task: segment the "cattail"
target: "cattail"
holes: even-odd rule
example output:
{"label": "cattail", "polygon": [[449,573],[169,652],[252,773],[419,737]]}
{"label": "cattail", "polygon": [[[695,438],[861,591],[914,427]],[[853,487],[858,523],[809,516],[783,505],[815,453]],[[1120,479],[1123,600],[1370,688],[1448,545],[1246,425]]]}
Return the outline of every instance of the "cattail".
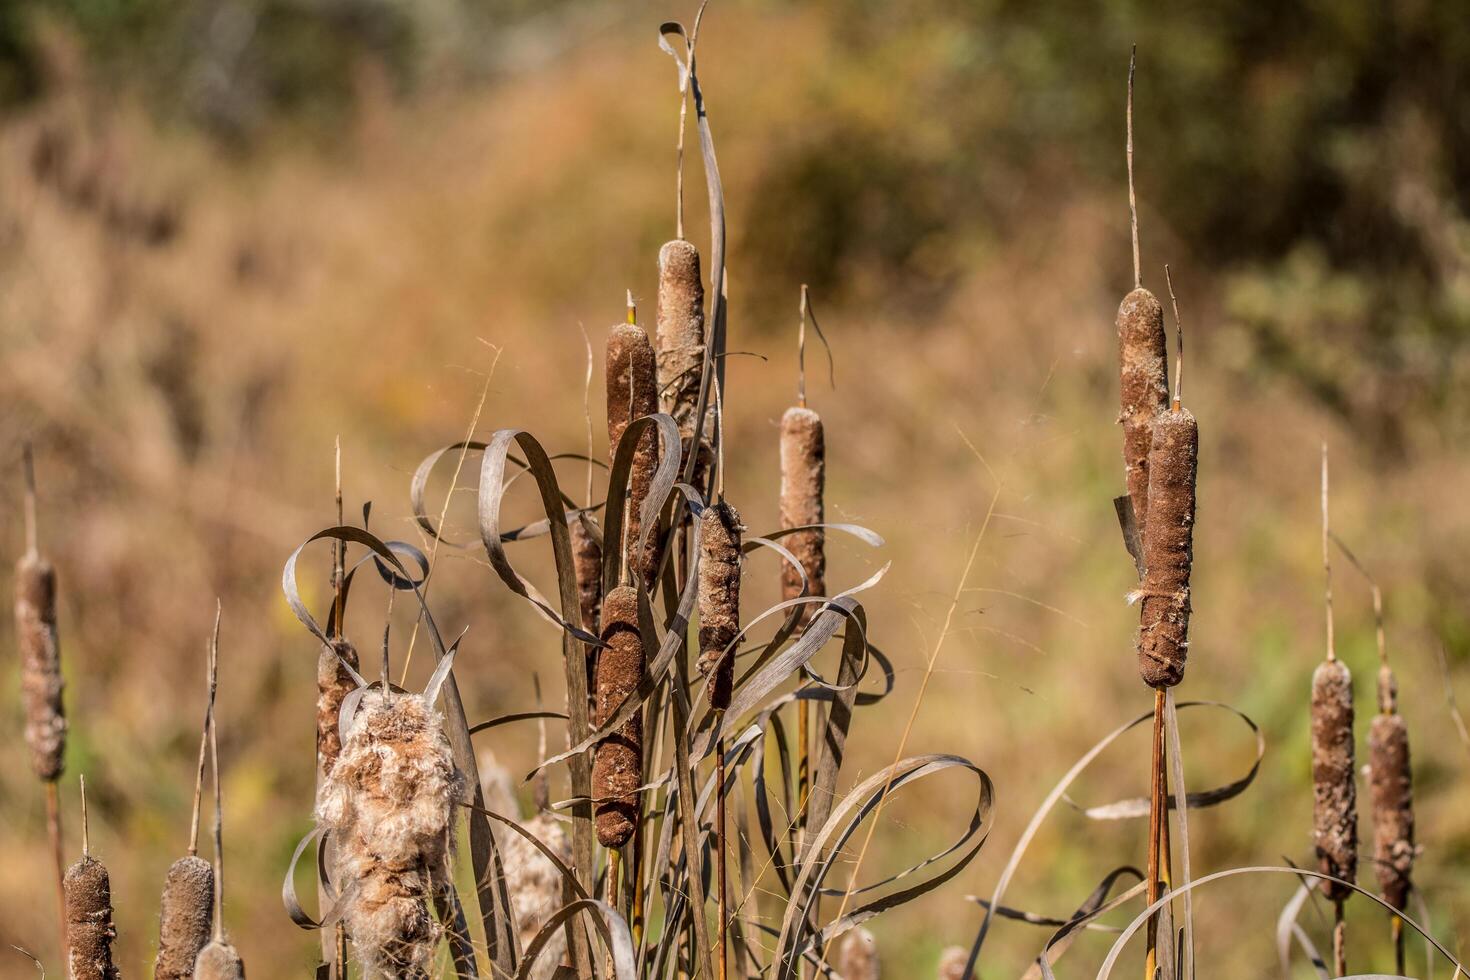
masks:
{"label": "cattail", "polygon": [[[597,634],[602,602],[602,550],[600,544],[590,533],[580,518],[573,518],[569,523],[574,569],[577,584],[582,629]],[[586,674],[589,706],[595,703],[595,688],[597,649],[589,645],[586,649]]]}
{"label": "cattail", "polygon": [[341,751],[340,712],[343,701],[358,686],[350,670],[357,670],[360,664],[357,651],[351,642],[340,636],[322,646],[318,661],[317,678],[318,687],[316,740],[319,772],[323,776],[331,771]]}
{"label": "cattail", "polygon": [[[824,519],[825,446],[823,425],[819,414],[802,406],[787,409],[782,418],[780,433],[780,456],[781,482],[779,515],[782,528],[799,527],[822,523]],[[785,543],[798,560],[806,575],[808,595],[824,595],[826,562],[824,549],[825,537],[822,529],[797,532],[787,537]],[[784,564],[782,572],[782,599],[791,599],[801,594],[802,586],[801,576],[795,568]],[[816,606],[804,605],[801,621],[809,620]]]}
{"label": "cattail", "polygon": [[[563,904],[563,879],[555,865],[530,842],[513,830],[503,833],[502,851],[507,891],[521,947],[525,949]],[[549,813],[541,813],[521,825],[568,865],[573,861],[571,843],[560,820]],[[532,969],[531,980],[548,980],[555,973],[565,951],[565,932],[559,929]]]}
{"label": "cattail", "polygon": [[704,509],[700,519],[700,557],[698,595],[700,622],[699,636],[700,654],[698,665],[701,675],[709,679],[707,690],[709,707],[721,712],[729,707],[733,687],[734,654],[727,649],[739,633],[739,613],[741,558],[740,545],[742,529],[737,511],[727,502],[719,501]]}
{"label": "cattail", "polygon": [[[1314,836],[1320,869],[1325,874],[1351,882],[1356,880],[1357,848],[1356,792],[1354,776],[1353,702],[1350,670],[1339,661],[1334,659],[1321,663],[1313,674],[1312,699],[1312,732],[1314,803]],[[1326,882],[1322,888],[1329,899],[1340,902],[1352,892],[1333,882]]]}
{"label": "cattail", "polygon": [[682,238],[666,242],[659,252],[659,284],[657,298],[657,372],[661,409],[678,423],[686,454],[694,444],[697,406],[705,354],[704,288],[702,284],[699,253],[694,245]]}
{"label": "cattail", "polygon": [[112,944],[116,937],[112,916],[109,875],[103,863],[90,857],[86,807],[85,780],[82,776],[81,787],[82,800],[83,858],[69,868],[64,878],[68,950],[67,954],[68,976],[71,980],[114,980],[120,975],[112,961]]}
{"label": "cattail", "polygon": [[849,933],[842,946],[838,964],[838,972],[844,980],[880,980],[880,964],[877,944],[873,935],[866,928],[858,927]]}
{"label": "cattail", "polygon": [[43,781],[53,783],[62,775],[66,730],[56,617],[56,573],[51,563],[41,556],[37,548],[35,525],[35,499],[30,452],[27,446],[26,455],[27,492],[26,497],[27,550],[16,565],[15,612],[21,667],[21,683],[26,721],[24,730],[34,772]]}
{"label": "cattail", "polygon": [[240,955],[232,945],[218,941],[212,941],[201,950],[194,965],[192,976],[197,980],[245,980],[245,969]]}
{"label": "cattail", "polygon": [[[644,735],[641,715],[635,712],[619,730],[596,745],[592,775],[596,830],[599,843],[608,848],[621,848],[631,839],[637,822]],[[645,672],[645,652],[638,624],[636,589],[623,585],[608,593],[603,604],[601,638],[604,644],[597,661],[595,724],[604,725],[626,698],[636,690]]]}
{"label": "cattail", "polygon": [[1123,427],[1126,488],[1133,507],[1136,526],[1147,541],[1145,529],[1148,515],[1153,429],[1155,419],[1168,408],[1167,345],[1162,306],[1154,294],[1140,286],[1127,294],[1120,305],[1116,320],[1119,348],[1121,410],[1118,421]]}
{"label": "cattail", "polygon": [[940,956],[938,970],[938,980],[973,980],[973,975],[967,969],[969,958],[969,950],[963,947],[953,946],[945,948]]}
{"label": "cattail", "polygon": [[1155,417],[1149,459],[1147,520],[1143,537],[1145,572],[1142,587],[1141,627],[1138,648],[1139,669],[1144,681],[1154,688],[1172,687],[1182,681],[1187,657],[1196,479],[1197,475],[1198,431],[1196,420],[1188,410],[1177,407]]}
{"label": "cattail", "polygon": [[368,974],[420,980],[428,977],[443,930],[431,913],[430,902],[450,884],[453,804],[461,797],[462,775],[455,769],[440,718],[425,696],[374,690],[365,694],[317,806],[317,820],[338,838],[338,875],[343,891],[352,890],[343,918]]}
{"label": "cattail", "polygon": [[[633,311],[630,305],[630,322],[613,326],[607,343],[606,362],[607,411],[610,451],[614,454],[625,430],[633,420],[658,412],[658,399],[655,356],[647,334],[632,322]],[[641,531],[641,508],[649,490],[657,463],[657,434],[650,430],[639,439],[629,479],[627,508],[625,512],[625,560],[632,577],[642,576],[646,586],[651,586],[657,547],[656,536],[651,533],[643,557],[637,555],[637,544]]]}
{"label": "cattail", "polygon": [[1392,670],[1385,664],[1380,668],[1378,680],[1379,709],[1370,726],[1370,778],[1375,836],[1375,863],[1384,900],[1401,911],[1405,909],[1414,857],[1414,819],[1410,760],[1407,730],[1402,716],[1397,713],[1397,684]]}

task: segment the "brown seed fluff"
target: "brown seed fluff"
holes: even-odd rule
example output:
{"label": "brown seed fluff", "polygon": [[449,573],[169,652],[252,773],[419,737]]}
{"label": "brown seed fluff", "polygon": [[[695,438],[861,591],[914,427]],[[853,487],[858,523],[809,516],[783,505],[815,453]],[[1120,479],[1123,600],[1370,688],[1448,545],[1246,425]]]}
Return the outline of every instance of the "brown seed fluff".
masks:
{"label": "brown seed fluff", "polygon": [[159,950],[154,972],[155,980],[182,980],[194,976],[196,958],[210,940],[213,919],[214,873],[210,863],[193,854],[176,860],[168,871],[162,896]]}
{"label": "brown seed fluff", "polygon": [[88,856],[68,868],[64,880],[67,926],[66,935],[68,946],[68,977],[72,980],[114,980],[120,975],[112,960],[112,944],[116,937],[112,916],[109,874],[102,863]]}
{"label": "brown seed fluff", "polygon": [[43,781],[55,781],[62,774],[66,729],[63,707],[63,683],[60,669],[55,607],[56,577],[54,569],[48,561],[31,551],[21,558],[16,566],[15,611],[21,667],[21,684],[26,716],[24,732],[30,751],[33,770]]}
{"label": "brown seed fluff", "polygon": [[319,655],[318,671],[317,738],[318,765],[322,774],[330,773],[341,751],[341,737],[339,727],[340,708],[344,700],[356,687],[356,682],[341,661],[344,661],[355,670],[359,667],[359,658],[354,646],[344,638],[336,638],[329,644],[324,644]]}
{"label": "brown seed fluff", "polygon": [[[819,414],[805,407],[791,407],[783,414],[780,432],[780,454],[781,484],[779,516],[783,529],[822,523],[824,519],[825,451],[824,428]],[[806,572],[808,595],[825,595],[825,537],[823,529],[795,533],[782,539]],[[782,564],[782,598],[788,600],[801,594],[801,576],[794,567]],[[799,622],[807,623],[818,607],[814,604],[804,604]]]}
{"label": "brown seed fluff", "polygon": [[1195,519],[1198,431],[1195,417],[1185,409],[1162,412],[1154,421],[1149,459],[1147,522],[1144,534],[1145,573],[1142,586],[1141,621],[1138,648],[1139,670],[1145,682],[1155,688],[1176,686],[1182,679],[1187,659],[1192,559],[1192,536]]}
{"label": "brown seed fluff", "polygon": [[[635,713],[621,728],[596,744],[592,774],[592,790],[595,800],[595,823],[598,842],[606,848],[624,847],[633,834],[637,822],[644,732],[641,714]],[[636,690],[645,672],[645,650],[638,627],[637,593],[631,586],[621,586],[608,593],[603,603],[601,639],[605,644],[598,657],[595,716],[597,726],[611,718],[624,699]]]}
{"label": "brown seed fluff", "polygon": [[1402,717],[1393,711],[1396,686],[1391,670],[1385,665],[1380,669],[1379,682],[1381,712],[1373,718],[1370,728],[1370,780],[1375,838],[1375,864],[1384,900],[1401,911],[1405,909],[1414,857],[1414,819],[1410,757],[1407,731]]}
{"label": "brown seed fluff", "polygon": [[678,422],[681,435],[687,448],[694,435],[695,417],[704,361],[705,329],[704,294],[698,249],[688,241],[678,239],[665,243],[659,254],[659,282],[657,298],[657,371],[661,408]]}
{"label": "brown seed fluff", "polygon": [[317,820],[338,838],[337,869],[342,889],[352,889],[343,920],[369,975],[427,980],[443,930],[431,913],[431,900],[450,884],[453,805],[463,797],[463,777],[455,768],[440,717],[421,695],[372,692],[365,694],[317,805]]}
{"label": "brown seed fluff", "polygon": [[[1351,675],[1347,667],[1339,661],[1329,660],[1318,666],[1313,676],[1311,711],[1312,725],[1312,769],[1314,793],[1314,836],[1320,872],[1352,883],[1356,880],[1357,844],[1356,797],[1353,724],[1354,718]],[[1346,899],[1351,891],[1333,882],[1323,882],[1323,893],[1336,903]]]}
{"label": "brown seed fluff", "polygon": [[709,707],[722,712],[729,707],[734,680],[734,652],[727,649],[739,633],[741,569],[741,535],[743,530],[738,513],[729,503],[720,500],[703,510],[700,521],[700,555],[698,595],[700,621],[699,636],[700,652],[698,667],[702,677],[711,678],[706,688]]}
{"label": "brown seed fluff", "polygon": [[197,980],[245,980],[245,971],[242,959],[234,947],[224,941],[213,941],[201,949],[193,966],[193,972],[184,976],[192,976]]}
{"label": "brown seed fluff", "polygon": [[[607,411],[610,452],[614,457],[624,431],[633,420],[658,412],[658,394],[654,351],[644,330],[632,324],[617,324],[610,332],[606,352],[606,377]],[[641,507],[648,494],[658,460],[657,432],[649,429],[638,441],[629,478],[629,498],[625,515],[626,543],[625,561],[634,575],[642,575],[645,586],[651,589],[657,546],[656,536],[651,532],[643,557],[637,555],[637,543],[641,530]]]}
{"label": "brown seed fluff", "polygon": [[1143,535],[1147,516],[1151,438],[1154,417],[1168,408],[1167,343],[1161,303],[1149,290],[1139,287],[1127,294],[1120,305],[1116,321],[1119,345],[1121,410],[1118,421],[1123,426],[1125,478],[1138,529]]}

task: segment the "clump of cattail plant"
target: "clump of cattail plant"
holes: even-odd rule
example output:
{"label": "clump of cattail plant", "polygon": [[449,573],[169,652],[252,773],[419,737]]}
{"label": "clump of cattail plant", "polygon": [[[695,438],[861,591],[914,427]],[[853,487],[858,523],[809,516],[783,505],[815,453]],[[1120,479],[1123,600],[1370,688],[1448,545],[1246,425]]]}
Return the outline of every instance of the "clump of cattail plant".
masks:
{"label": "clump of cattail plant", "polygon": [[110,877],[104,864],[90,855],[85,786],[85,777],[81,777],[82,835],[83,858],[67,870],[64,880],[68,977],[72,980],[116,980],[120,975],[113,963],[112,945],[116,937],[110,895]]}
{"label": "clump of cattail plant", "polygon": [[25,719],[24,734],[30,753],[33,771],[45,786],[49,834],[55,868],[58,898],[62,905],[63,934],[65,911],[60,803],[57,782],[63,773],[66,730],[56,611],[56,574],[53,565],[40,554],[38,545],[36,489],[31,449],[28,443],[24,449],[26,550],[17,563],[15,582],[15,617]]}
{"label": "clump of cattail plant", "polygon": [[708,679],[707,694],[709,706],[717,712],[729,707],[733,687],[734,655],[726,650],[739,633],[739,616],[742,527],[738,513],[728,502],[719,501],[704,509],[700,517],[700,554],[698,600],[700,618],[699,638],[700,652],[698,664],[701,675]]}
{"label": "clump of cattail plant", "polygon": [[440,718],[425,696],[393,692],[384,685],[366,693],[348,731],[340,754],[323,787],[316,818],[338,838],[338,873],[347,904],[343,918],[366,970],[394,977],[426,978],[443,930],[431,913],[430,903],[449,885],[453,807],[461,795],[462,777],[454,766]]}
{"label": "clump of cattail plant", "polygon": [[[606,387],[609,442],[613,454],[631,421],[658,412],[658,395],[655,354],[646,332],[634,322],[636,313],[630,299],[628,322],[614,326],[607,341],[606,364]],[[636,580],[641,576],[646,586],[651,586],[657,547],[656,535],[651,533],[643,555],[638,554],[638,540],[642,531],[641,507],[649,491],[657,464],[657,434],[650,429],[640,437],[637,443],[627,491],[629,496],[624,521],[625,543],[625,562]]]}
{"label": "clump of cattail plant", "polygon": [[1168,407],[1167,345],[1162,306],[1158,299],[1142,285],[1136,202],[1133,178],[1133,128],[1132,124],[1134,61],[1130,58],[1127,109],[1127,162],[1134,277],[1134,288],[1122,299],[1116,319],[1119,344],[1121,409],[1118,421],[1123,426],[1125,477],[1136,528],[1143,535],[1147,516],[1151,450],[1154,419]]}
{"label": "clump of cattail plant", "polygon": [[656,312],[657,372],[661,409],[678,423],[685,457],[700,450],[703,433],[696,434],[698,399],[702,380],[705,351],[704,289],[701,277],[699,252],[693,244],[683,239],[674,239],[664,245],[659,252],[659,281]]}
{"label": "clump of cattail plant", "polygon": [[973,975],[968,971],[969,950],[963,947],[952,946],[944,949],[940,956],[937,973],[938,980],[972,980]]}
{"label": "clump of cattail plant", "polygon": [[215,638],[212,644],[207,671],[207,699],[197,767],[188,852],[171,866],[166,876],[161,902],[159,949],[154,972],[155,980],[186,980],[194,975],[195,962],[199,953],[210,941],[213,918],[215,881],[214,868],[197,854],[203,782],[213,715],[217,670],[213,650],[217,645],[218,617]]}
{"label": "clump of cattail plant", "polygon": [[858,926],[848,934],[842,946],[837,965],[839,973],[844,980],[880,980],[880,963],[877,942],[871,932],[864,928]]}
{"label": "clump of cattail plant", "polygon": [[[592,778],[597,842],[608,848],[620,848],[629,842],[637,825],[644,735],[642,715],[635,712],[619,730],[610,734],[595,746]],[[624,700],[636,690],[645,672],[646,654],[638,625],[637,591],[631,586],[621,586],[608,593],[603,603],[601,639],[604,644],[597,661],[595,725],[604,725]]]}
{"label": "clump of cattail plant", "polygon": [[[1312,771],[1314,794],[1314,840],[1321,873],[1352,884],[1356,879],[1358,839],[1356,801],[1353,691],[1350,670],[1336,658],[1334,633],[1329,542],[1330,530],[1328,502],[1329,485],[1327,446],[1322,447],[1321,496],[1322,518],[1322,547],[1325,583],[1326,658],[1313,673],[1311,707],[1312,731]],[[1323,880],[1322,891],[1335,905],[1334,958],[1338,975],[1345,975],[1345,929],[1342,906],[1352,890],[1333,880]]]}

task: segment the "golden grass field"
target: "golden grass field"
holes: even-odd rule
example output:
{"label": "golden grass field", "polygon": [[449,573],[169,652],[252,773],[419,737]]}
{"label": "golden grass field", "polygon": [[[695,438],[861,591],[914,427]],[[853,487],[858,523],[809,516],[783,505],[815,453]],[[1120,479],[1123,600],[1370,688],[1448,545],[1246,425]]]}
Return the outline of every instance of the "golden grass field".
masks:
{"label": "golden grass field", "polygon": [[[413,540],[408,479],[423,455],[464,437],[483,397],[476,434],[524,426],[555,451],[585,449],[583,327],[597,349],[629,289],[651,319],[658,245],[673,234],[675,74],[645,24],[612,20],[486,89],[432,88],[398,101],[364,72],[356,115],[328,138],[280,140],[243,160],[88,83],[79,66],[52,95],[0,124],[0,460],[19,460],[22,439],[36,443],[43,545],[58,566],[70,736],[64,792],[69,860],[78,852],[76,773],[88,776],[92,848],[111,868],[124,975],[151,970],[162,874],[185,844],[214,598],[223,600],[219,706],[229,884],[225,920],[254,977],[301,976],[314,961],[315,938],[290,926],[277,896],[290,849],[311,824],[315,642],[293,619],[279,591],[282,562],[311,532],[332,523],[333,441],[340,436],[349,515],[370,499],[375,531]],[[976,761],[996,782],[995,828],[977,860],[947,887],[872,924],[890,976],[931,976],[941,947],[969,944],[1006,855],[1048,789],[1095,740],[1152,705],[1135,668],[1133,573],[1110,504],[1122,489],[1113,314],[1129,283],[1126,195],[1120,180],[1106,191],[1018,189],[1026,221],[934,242],[921,259],[954,271],[954,286],[934,301],[868,290],[860,264],[840,301],[813,297],[833,351],[835,388],[809,346],[808,393],[828,425],[828,519],[864,524],[888,540],[881,553],[833,537],[831,588],[847,588],[893,562],[867,603],[875,643],[895,660],[897,688],[885,703],[858,711],[844,785],[891,762],[917,695],[924,694],[905,752],[952,751]],[[1190,817],[1194,874],[1241,865],[1313,864],[1307,702],[1311,671],[1324,652],[1318,484],[1319,442],[1332,447],[1334,528],[1375,572],[1386,591],[1389,643],[1412,740],[1421,860],[1415,873],[1439,938],[1456,951],[1470,926],[1470,749],[1455,728],[1436,649],[1447,641],[1453,684],[1470,699],[1464,611],[1470,453],[1426,419],[1407,420],[1416,444],[1394,455],[1372,452],[1350,427],[1252,360],[1221,283],[1150,205],[1149,160],[1171,151],[1140,116],[1139,177],[1145,282],[1162,294],[1162,263],[1170,262],[1186,325],[1186,399],[1202,429],[1191,666],[1179,698],[1230,703],[1260,723],[1268,746],[1259,778],[1243,797]],[[798,267],[761,282],[741,226],[774,145],[800,139],[811,92],[833,67],[815,18],[767,9],[712,17],[700,60],[731,211],[730,351],[728,390],[728,494],[754,533],[776,526],[776,421],[794,396]],[[440,548],[432,599],[439,621],[469,630],[456,668],[473,719],[527,708],[537,674],[550,704],[561,700],[560,641],[493,578],[481,551]],[[42,800],[17,733],[0,747],[0,976],[28,975],[10,943],[34,951],[59,976]],[[1006,902],[1065,917],[1112,867],[1143,862],[1142,822],[1093,822],[1064,802],[1033,844]],[[1197,893],[1202,973],[1238,977],[1275,971],[1275,921],[1292,882],[1239,879]],[[863,877],[936,849],[966,816],[970,787],[939,777],[885,811]],[[1246,729],[1219,712],[1189,711],[1182,725],[1189,785],[1228,783],[1249,768],[1255,745]],[[1375,665],[1369,592],[1345,561],[1334,565],[1339,652],[1355,673],[1360,739],[1365,739]],[[1141,727],[1100,758],[1071,794],[1080,806],[1145,794],[1147,736]],[[1354,972],[1391,970],[1386,919],[1360,900],[1348,904]],[[1020,975],[1048,931],[1000,921],[987,944],[985,975]],[[160,244],[109,221],[107,201],[177,212],[177,233]],[[482,743],[514,774],[531,768],[536,732],[524,725]],[[5,467],[2,540],[21,552],[19,464]],[[748,611],[777,599],[775,563],[757,556],[745,572]],[[1089,934],[1066,956],[1058,975],[1092,975],[1112,936]],[[21,729],[14,658],[0,657],[0,721]],[[382,612],[361,598],[349,627],[370,663]],[[544,540],[512,550],[528,577],[552,586]],[[687,193],[695,241],[706,237],[703,184],[693,157]],[[877,124],[909,109],[868,88],[851,94]],[[449,518],[473,541],[473,492],[460,485]],[[324,606],[326,549],[313,553],[307,597]],[[50,171],[35,164],[47,133],[67,147]],[[1325,904],[1302,920],[1324,942]],[[427,648],[418,649],[409,676],[426,677]],[[535,500],[522,490],[514,507],[533,520]]]}

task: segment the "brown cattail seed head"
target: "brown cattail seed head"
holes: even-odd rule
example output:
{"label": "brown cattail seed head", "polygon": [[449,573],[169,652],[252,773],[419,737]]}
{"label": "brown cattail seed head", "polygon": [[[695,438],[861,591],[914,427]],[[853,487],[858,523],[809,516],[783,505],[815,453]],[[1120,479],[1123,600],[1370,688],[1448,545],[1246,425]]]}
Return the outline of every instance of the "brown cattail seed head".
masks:
{"label": "brown cattail seed head", "polygon": [[1123,426],[1126,487],[1133,506],[1136,523],[1142,535],[1147,516],[1150,466],[1151,432],[1154,418],[1168,407],[1167,342],[1161,304],[1151,292],[1140,287],[1130,292],[1120,304],[1116,322],[1119,342],[1121,407],[1119,422]]}
{"label": "brown cattail seed head", "polygon": [[66,935],[68,946],[68,977],[72,980],[116,980],[119,974],[112,961],[112,944],[116,937],[112,916],[109,875],[102,862],[85,857],[67,870],[64,880],[67,926]]}
{"label": "brown cattail seed head", "polygon": [[[588,530],[580,518],[574,518],[569,522],[574,572],[577,584],[582,629],[594,634],[598,632],[602,597],[602,547]],[[595,676],[597,649],[588,645],[586,649],[586,673],[589,704],[595,699]]]}
{"label": "brown cattail seed head", "polygon": [[880,966],[877,943],[870,931],[858,926],[848,934],[842,946],[838,965],[838,972],[844,980],[880,980]]}
{"label": "brown cattail seed head", "polygon": [[[1375,837],[1375,864],[1384,900],[1396,908],[1405,910],[1414,856],[1414,819],[1408,734],[1402,716],[1386,711],[1373,717],[1369,737],[1370,759],[1369,773]],[[1380,672],[1380,690],[1384,685],[1384,674],[1390,687],[1393,683],[1391,671],[1385,666]]]}
{"label": "brown cattail seed head", "polygon": [[[781,476],[780,521],[783,529],[822,523],[824,519],[825,451],[824,430],[820,416],[812,410],[801,407],[791,407],[782,416],[780,435],[780,460]],[[791,534],[782,540],[800,562],[807,578],[809,595],[825,595],[825,537],[823,529]],[[782,596],[785,601],[801,594],[801,577],[793,567],[782,565]],[[805,605],[799,621],[804,623],[810,619],[817,605]]]}
{"label": "brown cattail seed head", "polygon": [[[595,823],[598,842],[606,848],[621,848],[632,837],[637,822],[639,798],[637,792],[642,782],[643,725],[640,713],[635,713],[622,727],[599,742],[595,749],[591,788],[595,799]],[[637,593],[633,587],[621,586],[608,593],[603,604],[601,638],[605,645],[600,652],[597,665],[595,721],[599,727],[612,717],[625,698],[636,690],[645,672],[645,651],[638,625]]]}
{"label": "brown cattail seed head", "polygon": [[318,666],[317,739],[318,765],[322,774],[330,773],[340,753],[341,741],[339,726],[340,709],[344,699],[356,688],[356,682],[343,664],[343,660],[355,670],[359,668],[359,658],[354,646],[344,638],[336,638],[329,644],[322,645]]}
{"label": "brown cattail seed head", "polygon": [[15,610],[21,666],[21,686],[26,715],[25,736],[30,750],[33,769],[39,779],[54,782],[62,774],[66,729],[62,698],[63,691],[56,626],[56,574],[49,562],[32,552],[23,556],[16,565]]}
{"label": "brown cattail seed head", "polygon": [[383,974],[395,978],[428,978],[443,930],[431,915],[430,904],[450,883],[453,806],[462,798],[462,775],[456,770],[439,715],[422,696],[373,690],[365,694],[317,805],[317,820],[338,839],[337,872],[343,893],[352,888],[343,919],[369,975]]}
{"label": "brown cattail seed head", "polygon": [[[641,328],[631,324],[618,324],[612,328],[607,344],[606,367],[607,411],[610,451],[614,455],[624,432],[633,420],[658,412],[658,393],[654,352],[647,335]],[[641,508],[648,494],[658,460],[657,432],[650,429],[639,438],[629,478],[629,498],[625,515],[627,547],[624,560],[636,579],[641,574],[646,586],[651,587],[657,548],[656,536],[651,532],[644,555],[637,555],[637,544],[641,531]]]}
{"label": "brown cattail seed head", "polygon": [[695,417],[704,361],[705,330],[704,295],[698,250],[688,241],[677,239],[664,244],[659,253],[659,282],[657,298],[657,373],[662,411],[674,417],[687,447],[694,436]]}
{"label": "brown cattail seed head", "polygon": [[734,675],[734,650],[727,650],[739,634],[742,525],[738,513],[727,502],[719,501],[706,508],[701,515],[698,599],[700,622],[699,634],[700,654],[698,664],[701,675],[709,679],[707,690],[709,707],[721,712],[730,706]]}
{"label": "brown cattail seed head", "polygon": [[195,962],[200,952],[210,941],[213,917],[214,875],[212,866],[202,858],[190,854],[174,862],[167,874],[162,897],[159,951],[154,973],[155,980],[185,980],[195,975]]}
{"label": "brown cattail seed head", "polygon": [[193,972],[184,976],[192,976],[197,980],[245,980],[245,972],[242,959],[234,947],[222,941],[214,941],[201,949],[193,966]]}
{"label": "brown cattail seed head", "polygon": [[[1311,703],[1314,801],[1314,834],[1320,872],[1352,883],[1356,880],[1357,843],[1356,797],[1353,724],[1354,716],[1351,675],[1347,667],[1339,661],[1323,661],[1314,672]],[[1323,882],[1323,893],[1338,903],[1351,894],[1350,890],[1331,882]]]}
{"label": "brown cattail seed head", "polygon": [[1195,417],[1185,409],[1159,413],[1154,422],[1149,460],[1147,523],[1143,534],[1145,571],[1142,587],[1141,622],[1138,649],[1139,670],[1145,682],[1155,688],[1176,686],[1182,679],[1187,658],[1192,560],[1192,535],[1195,519],[1198,431]]}
{"label": "brown cattail seed head", "polygon": [[938,980],[972,980],[973,975],[967,971],[969,955],[969,950],[963,947],[953,946],[947,948],[941,953],[938,969]]}

